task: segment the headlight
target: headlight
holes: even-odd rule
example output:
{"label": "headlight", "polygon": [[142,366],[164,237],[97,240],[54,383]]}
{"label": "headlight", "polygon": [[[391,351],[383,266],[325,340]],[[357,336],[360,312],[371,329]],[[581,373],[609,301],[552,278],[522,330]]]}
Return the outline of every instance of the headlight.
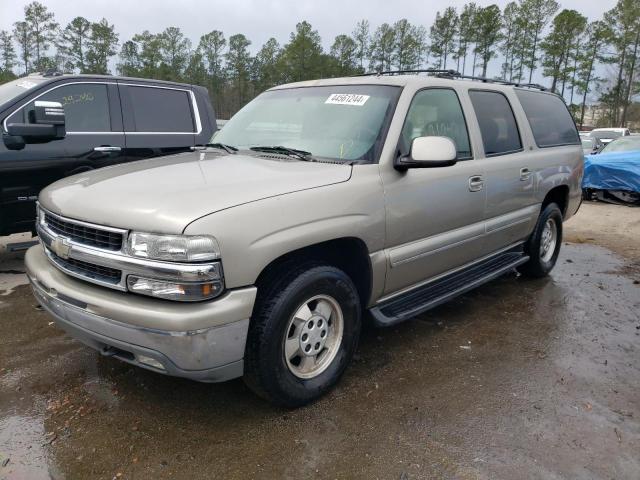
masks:
{"label": "headlight", "polygon": [[223,285],[221,280],[214,280],[205,282],[193,283],[179,283],[170,281],[150,279],[129,275],[127,278],[127,284],[128,288],[131,292],[163,299],[189,302],[190,301],[200,301],[210,299],[220,295],[223,289]]}
{"label": "headlight", "polygon": [[132,232],[128,238],[127,250],[130,255],[137,257],[159,260],[182,262],[197,262],[215,260],[220,258],[220,254],[219,247],[215,238],[208,236],[162,235],[136,232]]}

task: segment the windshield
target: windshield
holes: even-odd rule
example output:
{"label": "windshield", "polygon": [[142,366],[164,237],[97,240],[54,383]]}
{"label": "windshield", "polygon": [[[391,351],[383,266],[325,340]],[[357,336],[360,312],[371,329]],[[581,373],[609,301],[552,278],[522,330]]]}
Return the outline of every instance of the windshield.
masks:
{"label": "windshield", "polygon": [[633,151],[640,150],[640,137],[630,137],[621,137],[611,142],[604,147],[601,152],[608,152],[606,153],[615,152],[620,152]]}
{"label": "windshield", "polygon": [[45,81],[45,78],[39,78],[27,77],[14,80],[1,85],[0,86],[0,105],[8,101]]}
{"label": "windshield", "polygon": [[249,103],[228,121],[223,129],[215,133],[211,143],[220,143],[243,149],[254,147],[279,146],[307,152],[314,156],[338,160],[374,162],[378,160],[383,141],[383,136],[394,110],[401,88],[389,86],[353,85],[293,88],[265,92]]}

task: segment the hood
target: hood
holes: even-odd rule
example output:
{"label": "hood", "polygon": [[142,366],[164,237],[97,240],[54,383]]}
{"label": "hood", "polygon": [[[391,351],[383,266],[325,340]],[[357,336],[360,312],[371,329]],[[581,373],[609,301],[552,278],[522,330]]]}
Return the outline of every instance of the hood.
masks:
{"label": "hood", "polygon": [[54,183],[40,193],[40,202],[45,208],[66,217],[107,226],[162,233],[181,233],[189,223],[202,216],[235,206],[275,196],[347,181],[351,175],[351,166],[345,164],[317,163],[270,155],[222,155],[217,152],[196,151],[182,154],[122,164],[72,176]]}

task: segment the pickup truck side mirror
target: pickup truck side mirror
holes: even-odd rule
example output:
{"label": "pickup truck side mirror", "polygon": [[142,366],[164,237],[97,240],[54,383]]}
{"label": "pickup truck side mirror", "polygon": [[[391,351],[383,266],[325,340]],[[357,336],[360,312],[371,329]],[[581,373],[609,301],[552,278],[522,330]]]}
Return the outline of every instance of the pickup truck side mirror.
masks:
{"label": "pickup truck side mirror", "polygon": [[456,164],[457,151],[454,143],[449,137],[435,136],[424,136],[413,139],[409,155],[398,157],[393,165],[397,170],[404,171],[410,168],[428,168],[450,166]]}
{"label": "pickup truck side mirror", "polygon": [[22,137],[25,143],[42,143],[52,140],[64,138],[66,134],[65,129],[65,113],[63,107],[59,102],[40,101],[35,101],[33,110],[29,112],[31,123],[9,123],[7,126],[7,135],[15,137]]}

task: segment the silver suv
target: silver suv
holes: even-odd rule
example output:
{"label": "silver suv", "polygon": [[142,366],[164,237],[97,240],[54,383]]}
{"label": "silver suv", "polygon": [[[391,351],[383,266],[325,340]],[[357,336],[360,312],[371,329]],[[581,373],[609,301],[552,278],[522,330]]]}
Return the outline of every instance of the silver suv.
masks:
{"label": "silver suv", "polygon": [[561,244],[563,222],[580,207],[583,155],[576,127],[561,97],[534,88],[423,75],[381,75],[302,82],[273,88],[254,99],[217,132],[210,144],[182,154],[105,168],[61,180],[40,193],[37,226],[42,244],[27,251],[26,266],[36,297],[65,331],[102,353],[157,372],[208,382],[222,381],[241,376],[256,393],[277,404],[294,408],[318,398],[336,383],[355,354],[364,313],[377,326],[388,326],[404,321],[514,268],[529,277],[542,277],[554,267]]}

